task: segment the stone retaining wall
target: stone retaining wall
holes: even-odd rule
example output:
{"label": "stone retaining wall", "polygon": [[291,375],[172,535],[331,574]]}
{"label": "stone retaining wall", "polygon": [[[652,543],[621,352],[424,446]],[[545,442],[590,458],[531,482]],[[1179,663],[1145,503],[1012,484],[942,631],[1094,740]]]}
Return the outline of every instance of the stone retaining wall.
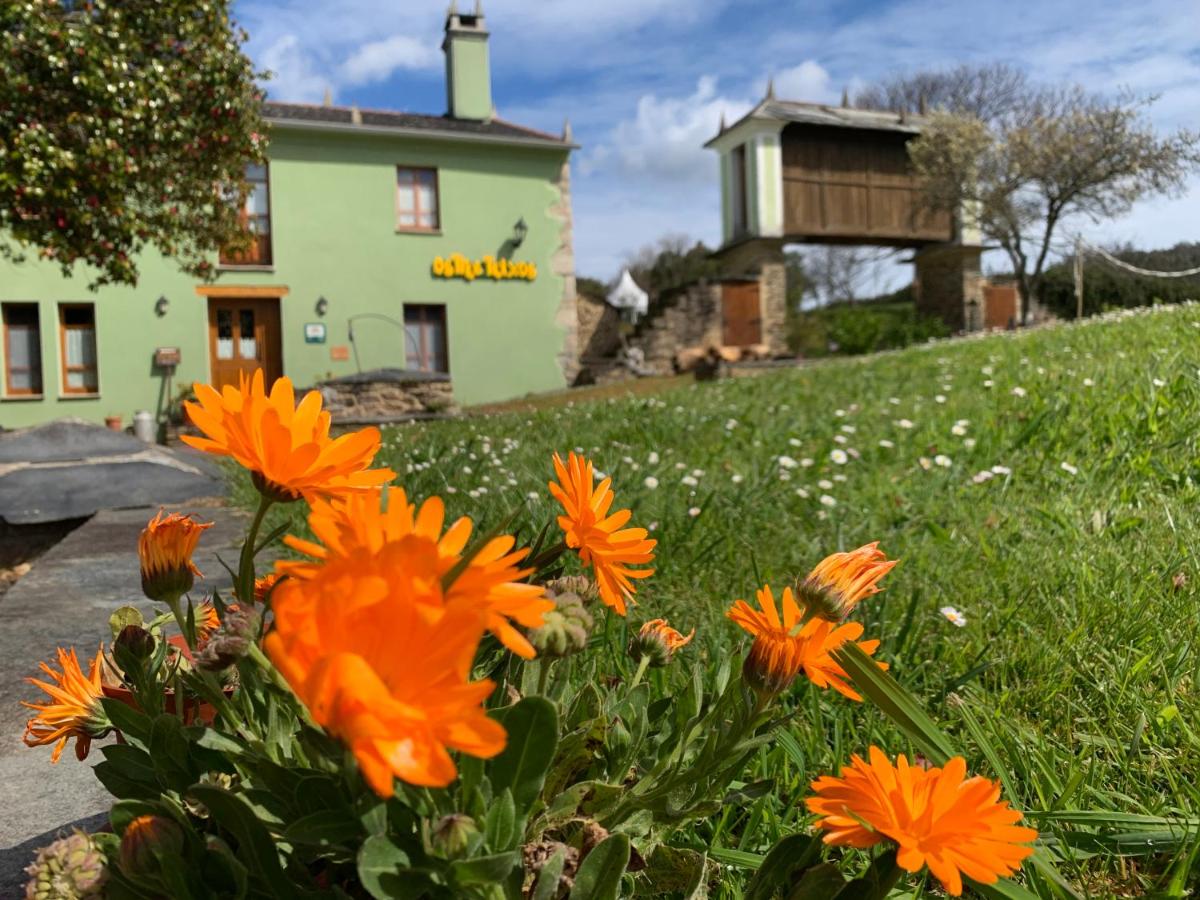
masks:
{"label": "stone retaining wall", "polygon": [[393,369],[381,369],[333,379],[318,384],[326,408],[331,414],[335,423],[348,420],[381,422],[446,414],[456,410],[449,375]]}

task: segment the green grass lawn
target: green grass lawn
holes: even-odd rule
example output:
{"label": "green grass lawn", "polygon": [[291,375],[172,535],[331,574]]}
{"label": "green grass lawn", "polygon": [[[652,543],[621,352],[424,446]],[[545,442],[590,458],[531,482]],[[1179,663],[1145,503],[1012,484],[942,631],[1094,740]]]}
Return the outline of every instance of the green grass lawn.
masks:
{"label": "green grass lawn", "polygon": [[[1036,816],[1043,811],[1096,810],[1157,816],[1200,815],[1200,740],[1196,736],[1198,619],[1196,559],[1200,404],[1200,306],[1184,306],[1120,319],[949,343],[750,378],[672,388],[664,393],[388,429],[382,457],[414,499],[441,494],[453,515],[466,514],[488,527],[516,508],[526,537],[556,512],[546,490],[553,451],[582,450],[613,478],[618,500],[659,540],[656,575],[642,584],[628,626],[661,614],[698,636],[682,657],[717,659],[745,643],[723,612],[765,582],[780,590],[828,553],[876,540],[901,563],[858,613],[897,678],[920,697],[981,773],[1005,778],[1007,791],[1057,847],[1063,871],[1083,896],[1139,896],[1183,868],[1196,837],[1152,822],[1101,816],[1101,828]],[[792,692],[804,712],[790,739],[762,754],[753,777],[776,778],[776,792],[739,808],[729,807],[694,836],[698,845],[763,852],[766,845],[741,842],[746,833],[778,835],[804,826],[808,780],[875,742],[897,752],[907,747],[877,710],[799,685]],[[966,617],[960,628],[938,612],[948,605]],[[685,677],[680,666],[655,678]]]}

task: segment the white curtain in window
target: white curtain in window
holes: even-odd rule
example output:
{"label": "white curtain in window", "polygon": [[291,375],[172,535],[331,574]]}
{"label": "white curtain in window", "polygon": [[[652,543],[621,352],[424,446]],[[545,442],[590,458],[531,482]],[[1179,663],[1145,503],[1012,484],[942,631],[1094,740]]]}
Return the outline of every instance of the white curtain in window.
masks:
{"label": "white curtain in window", "polygon": [[38,341],[39,336],[36,328],[26,325],[10,325],[7,330],[8,335],[7,352],[9,371],[9,389],[16,391],[29,391],[34,389],[35,372],[40,369],[40,349]]}

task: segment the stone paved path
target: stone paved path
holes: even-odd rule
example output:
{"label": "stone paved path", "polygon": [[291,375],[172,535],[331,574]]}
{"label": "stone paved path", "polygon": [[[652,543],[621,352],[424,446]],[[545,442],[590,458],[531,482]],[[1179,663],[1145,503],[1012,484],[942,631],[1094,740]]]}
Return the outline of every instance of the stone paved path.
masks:
{"label": "stone paved path", "polygon": [[[99,512],[35,562],[32,569],[0,599],[0,860],[0,898],[23,896],[24,868],[37,850],[71,822],[93,828],[104,822],[110,799],[94,776],[90,766],[102,759],[94,742],[90,758],[81,764],[68,747],[57,766],[50,763],[50,747],[29,749],[20,741],[28,714],[18,701],[40,699],[43,694],[23,681],[25,677],[36,673],[38,661],[52,659],[57,646],[76,647],[84,665],[108,634],[107,618],[118,605],[131,604],[150,609],[141,594],[136,551],[137,536],[155,510],[144,508]],[[206,579],[197,583],[194,599],[203,588],[229,589],[229,579],[216,555],[233,564],[248,517],[241,512],[209,502],[180,507],[216,524],[203,535],[195,560]]]}

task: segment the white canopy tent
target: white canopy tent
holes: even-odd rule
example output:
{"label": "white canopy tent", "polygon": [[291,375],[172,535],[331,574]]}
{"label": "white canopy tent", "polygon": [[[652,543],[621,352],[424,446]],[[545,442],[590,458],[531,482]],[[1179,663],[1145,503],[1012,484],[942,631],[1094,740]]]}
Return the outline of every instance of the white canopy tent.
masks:
{"label": "white canopy tent", "polygon": [[607,296],[607,302],[612,306],[623,311],[629,311],[630,318],[635,321],[647,312],[649,298],[647,292],[638,286],[627,268],[622,273],[617,284]]}

